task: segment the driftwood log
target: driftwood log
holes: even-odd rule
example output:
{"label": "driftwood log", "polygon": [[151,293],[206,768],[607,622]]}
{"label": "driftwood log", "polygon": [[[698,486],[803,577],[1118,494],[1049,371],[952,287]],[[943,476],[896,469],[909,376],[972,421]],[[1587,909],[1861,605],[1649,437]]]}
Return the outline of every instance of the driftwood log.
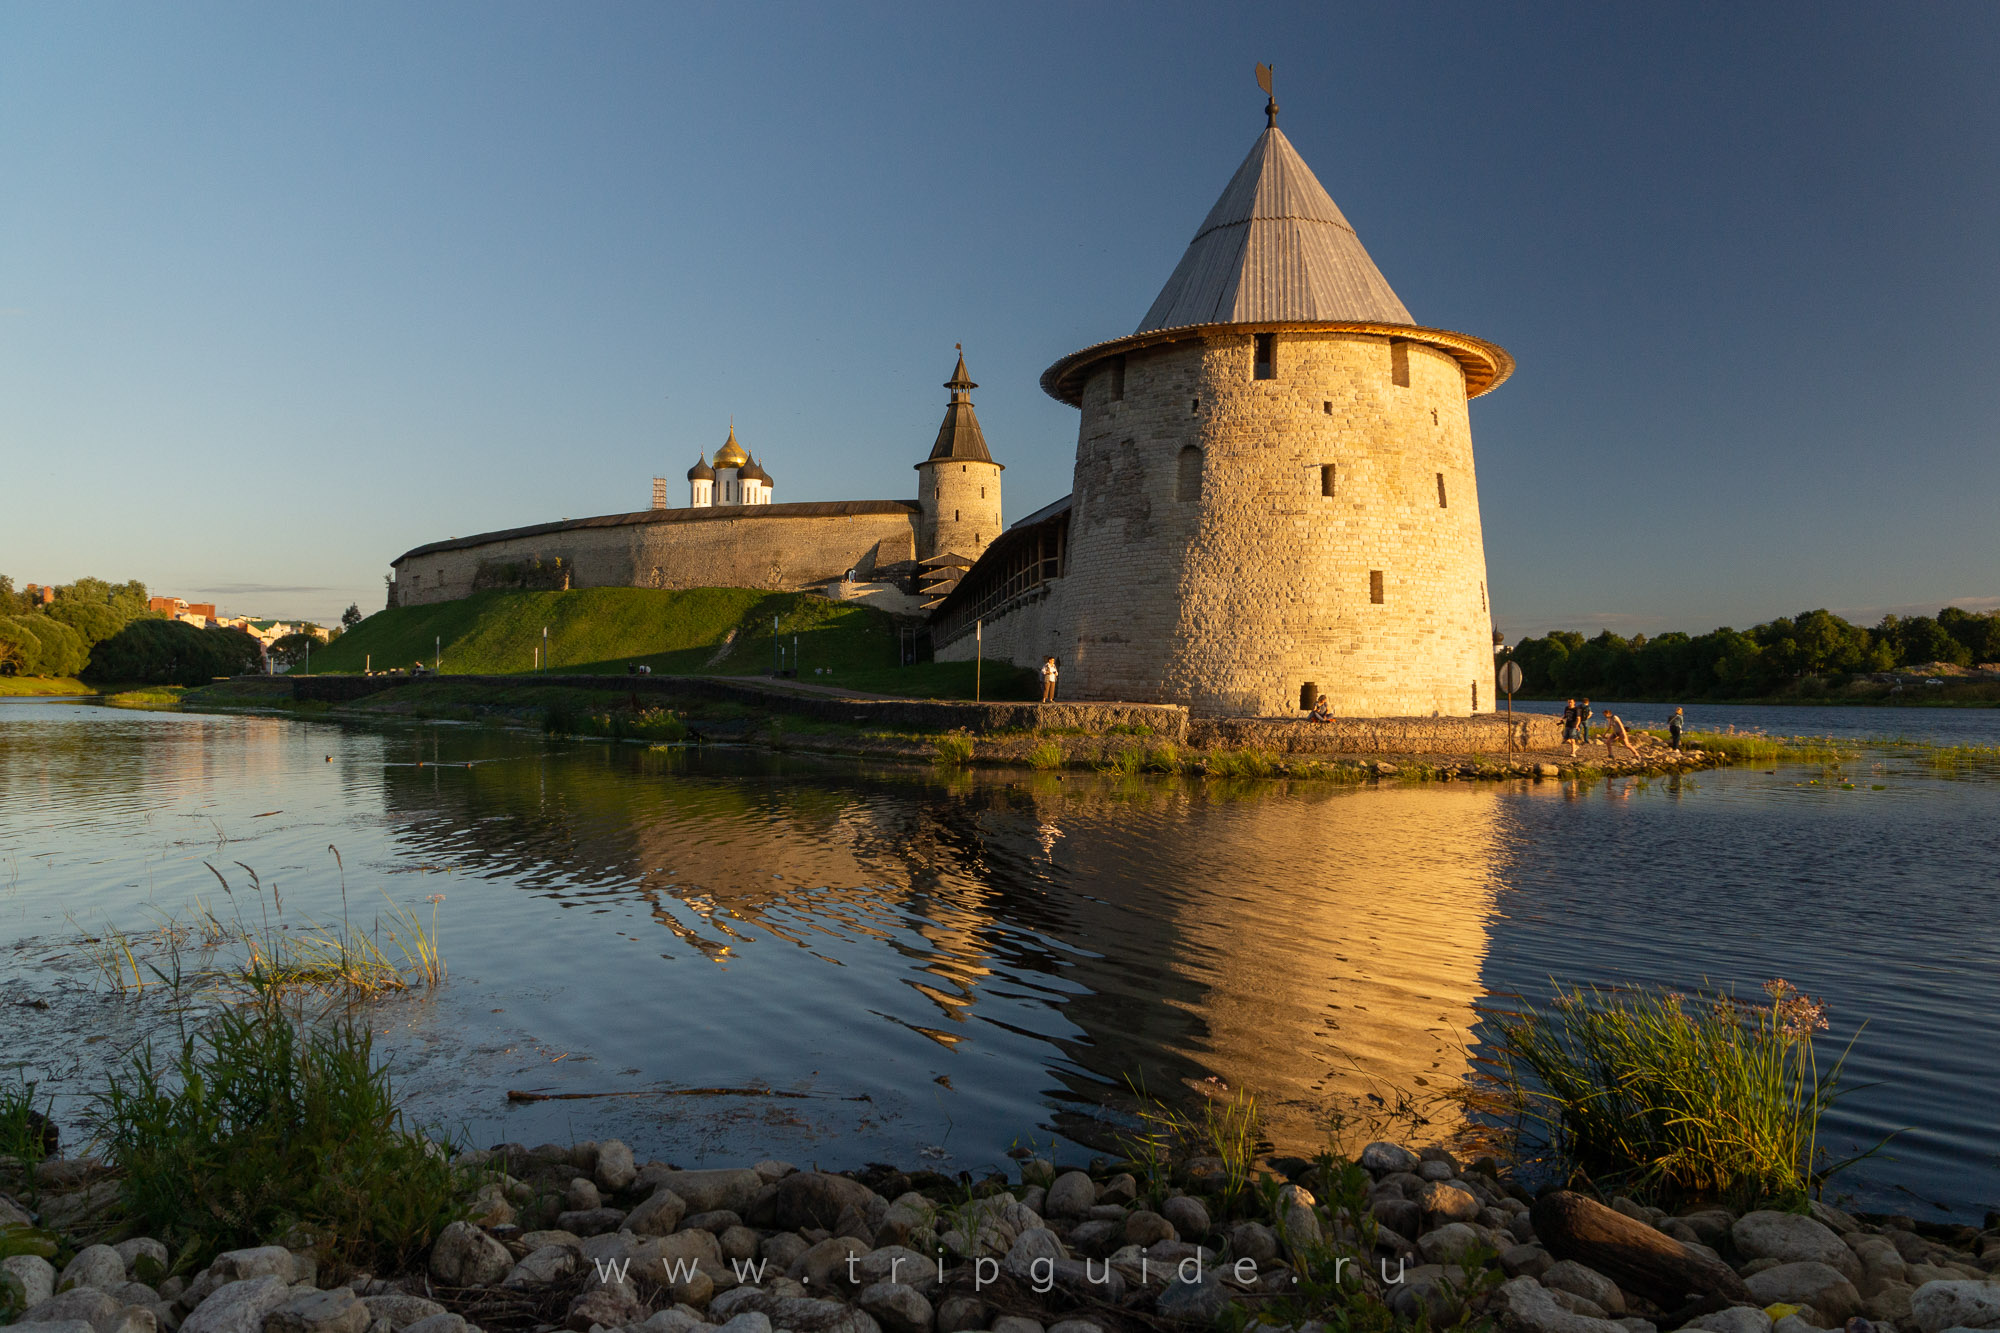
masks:
{"label": "driftwood log", "polygon": [[1641,1221],[1635,1220],[1573,1191],[1559,1190],[1542,1195],[1531,1208],[1531,1220],[1540,1243],[1556,1258],[1576,1261],[1612,1279],[1623,1291],[1643,1296],[1665,1310],[1676,1310],[1704,1297],[1720,1297],[1729,1302],[1756,1303],[1741,1278],[1727,1265],[1698,1252]]}

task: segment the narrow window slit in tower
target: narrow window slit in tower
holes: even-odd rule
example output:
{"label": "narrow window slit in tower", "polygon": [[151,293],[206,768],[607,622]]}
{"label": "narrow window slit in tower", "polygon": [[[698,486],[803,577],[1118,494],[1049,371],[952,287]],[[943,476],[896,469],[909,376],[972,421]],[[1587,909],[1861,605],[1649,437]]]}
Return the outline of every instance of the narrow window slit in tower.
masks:
{"label": "narrow window slit in tower", "polygon": [[1177,459],[1176,496],[1177,500],[1184,502],[1200,499],[1202,484],[1203,458],[1201,449],[1191,445],[1181,448]]}
{"label": "narrow window slit in tower", "polygon": [[1125,395],[1126,359],[1122,354],[1111,359],[1109,384],[1111,401],[1115,402],[1122,401]]}
{"label": "narrow window slit in tower", "polygon": [[1198,413],[1200,404],[1200,397],[1196,397],[1191,400],[1191,413]]}
{"label": "narrow window slit in tower", "polygon": [[1330,498],[1336,496],[1336,465],[1331,463],[1321,465],[1320,474],[1321,493],[1323,497]]}
{"label": "narrow window slit in tower", "polygon": [[1408,353],[1408,344],[1406,340],[1397,339],[1391,341],[1390,349],[1391,353],[1392,383],[1397,386],[1406,387],[1410,385],[1410,377]]}
{"label": "narrow window slit in tower", "polygon": [[1380,570],[1371,570],[1370,575],[1370,601],[1374,604],[1383,604],[1385,600],[1384,589],[1384,572]]}
{"label": "narrow window slit in tower", "polygon": [[1275,333],[1259,333],[1253,335],[1254,356],[1253,361],[1253,378],[1259,380],[1275,379]]}
{"label": "narrow window slit in tower", "polygon": [[1448,508],[1445,476],[1443,472],[1436,473],[1438,504],[1440,508]]}
{"label": "narrow window slit in tower", "polygon": [[1479,706],[1478,684],[1476,681],[1471,683],[1471,696],[1472,712],[1477,713]]}
{"label": "narrow window slit in tower", "polygon": [[955,509],[954,514],[954,521],[959,521],[960,517],[960,511]]}
{"label": "narrow window slit in tower", "polygon": [[1329,400],[1323,402],[1323,414],[1328,415],[1332,415],[1332,402]]}

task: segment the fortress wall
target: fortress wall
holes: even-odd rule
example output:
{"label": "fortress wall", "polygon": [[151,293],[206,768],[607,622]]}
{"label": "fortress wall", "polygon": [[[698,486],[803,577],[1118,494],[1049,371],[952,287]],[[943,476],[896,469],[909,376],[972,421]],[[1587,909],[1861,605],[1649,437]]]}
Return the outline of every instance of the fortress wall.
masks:
{"label": "fortress wall", "polygon": [[[1341,716],[1467,715],[1492,709],[1492,662],[1485,566],[1463,373],[1455,359],[1421,344],[1360,333],[1279,332],[1275,379],[1253,379],[1251,333],[1230,333],[1128,354],[1123,401],[1111,401],[1109,370],[1094,371],[1084,392],[1071,526],[1064,666],[1072,697],[1182,702],[1199,714],[1296,715],[1301,682],[1313,681]],[[1322,466],[1335,466],[1334,496],[1322,496]],[[1383,602],[1371,601],[1371,570],[1382,572]],[[1438,505],[1439,472],[1444,473],[1448,506]]]}
{"label": "fortress wall", "polygon": [[827,583],[854,567],[864,579],[880,568],[914,560],[916,512],[797,516],[770,513],[681,521],[570,528],[406,557],[394,566],[396,604],[411,606],[469,596],[482,562],[561,561],[572,570],[571,587],[630,586],[675,589],[732,585],[788,592]]}
{"label": "fortress wall", "polygon": [[[1061,672],[1068,671],[1069,649],[1062,635],[1067,616],[1063,608],[1067,579],[1057,579],[1046,585],[1048,595],[1021,603],[1001,617],[984,623],[978,643],[972,634],[965,634],[936,649],[935,658],[941,661],[971,661],[977,650],[986,660],[1006,662],[1026,668],[1039,667],[1044,656],[1056,655]],[[1070,683],[1065,673],[1059,679],[1060,697],[1082,697],[1067,689]]]}

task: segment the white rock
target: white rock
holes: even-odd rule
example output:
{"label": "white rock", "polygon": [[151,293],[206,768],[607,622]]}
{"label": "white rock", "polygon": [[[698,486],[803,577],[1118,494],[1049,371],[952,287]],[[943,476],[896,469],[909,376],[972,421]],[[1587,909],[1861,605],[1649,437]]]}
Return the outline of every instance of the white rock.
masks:
{"label": "white rock", "polygon": [[[216,1289],[182,1322],[180,1333],[261,1333],[265,1316],[292,1299],[294,1294],[288,1281],[275,1275],[266,1275],[228,1283]],[[280,1250],[288,1262],[290,1253]]]}
{"label": "white rock", "polygon": [[1772,1322],[1769,1316],[1761,1309],[1749,1306],[1733,1306],[1728,1309],[1700,1316],[1683,1327],[1704,1330],[1708,1333],[1770,1333]]}
{"label": "white rock", "polygon": [[1096,1202],[1096,1187],[1087,1174],[1079,1171],[1070,1171],[1058,1176],[1048,1188],[1045,1200],[1046,1213],[1052,1217],[1083,1217]]}
{"label": "white rock", "polygon": [[1485,1242],[1481,1234],[1465,1223],[1453,1222],[1434,1229],[1422,1235],[1417,1242],[1418,1249],[1427,1264],[1462,1264]]}
{"label": "white rock", "polygon": [[[707,1327],[700,1314],[686,1307],[677,1305],[656,1313],[635,1327],[638,1333],[688,1333],[688,1330]],[[769,1320],[758,1314],[763,1323],[757,1333],[770,1333]]]}
{"label": "white rock", "polygon": [[911,1285],[895,1282],[879,1282],[864,1287],[856,1298],[856,1304],[874,1318],[886,1333],[929,1333],[934,1323],[934,1311],[929,1301]]}
{"label": "white rock", "polygon": [[629,1187],[637,1177],[637,1168],[630,1148],[621,1141],[613,1139],[599,1142],[594,1175],[596,1184],[602,1189],[615,1193]]}
{"label": "white rock", "polygon": [[0,1260],[0,1269],[15,1278],[25,1292],[24,1310],[33,1308],[53,1296],[57,1272],[46,1259],[31,1255],[19,1255]]}
{"label": "white rock", "polygon": [[1783,1263],[1816,1262],[1830,1266],[1853,1283],[1862,1276],[1862,1268],[1853,1251],[1832,1230],[1810,1217],[1771,1211],[1747,1213],[1734,1223],[1731,1232],[1736,1248],[1746,1259],[1775,1258]]}
{"label": "white rock", "polygon": [[433,1301],[401,1292],[388,1292],[363,1298],[363,1302],[374,1320],[386,1323],[399,1333],[413,1325],[433,1316],[445,1313],[444,1307]]}
{"label": "white rock", "polygon": [[1315,1247],[1323,1241],[1319,1220],[1314,1209],[1315,1199],[1311,1192],[1296,1184],[1288,1184],[1280,1190],[1277,1205],[1277,1231],[1283,1242],[1294,1249]]}
{"label": "white rock", "polygon": [[2000,1284],[1992,1281],[1941,1281],[1928,1282],[1917,1289],[1910,1299],[1912,1317],[1922,1333],[1939,1333],[1950,1328],[2000,1329]]}
{"label": "white rock", "polygon": [[1374,1173],[1380,1174],[1413,1170],[1419,1162],[1418,1155],[1399,1145],[1384,1141],[1369,1143],[1362,1151],[1358,1160],[1363,1167]]}
{"label": "white rock", "polygon": [[290,1251],[278,1246],[265,1246],[226,1252],[217,1256],[211,1266],[215,1280],[223,1284],[274,1275],[288,1284],[296,1281],[294,1259]]}
{"label": "white rock", "polygon": [[1591,1301],[1615,1319],[1626,1314],[1626,1303],[1623,1293],[1611,1279],[1582,1264],[1568,1259],[1552,1264],[1538,1279],[1544,1287],[1568,1291]]}
{"label": "white rock", "polygon": [[117,1323],[124,1307],[108,1293],[99,1288],[84,1286],[59,1293],[25,1309],[19,1318],[19,1323],[62,1322],[80,1320],[89,1324],[100,1333],[107,1333]]}
{"label": "white rock", "polygon": [[1749,1276],[1745,1282],[1753,1296],[1765,1307],[1782,1303],[1810,1305],[1816,1313],[1835,1326],[1843,1325],[1848,1319],[1860,1313],[1862,1301],[1859,1292],[1845,1276],[1829,1265],[1813,1261],[1782,1263]]}
{"label": "white rock", "polygon": [[126,1281],[126,1266],[122,1257],[110,1246],[98,1244],[81,1249],[63,1270],[57,1284],[58,1291],[80,1286],[89,1286],[109,1291]]}
{"label": "white rock", "polygon": [[[128,1276],[139,1281],[156,1281],[165,1276],[169,1265],[169,1253],[164,1243],[149,1237],[138,1237],[123,1241],[113,1247],[125,1263]],[[150,1271],[153,1264],[158,1266],[158,1273]],[[141,1273],[142,1260],[147,1271]]]}
{"label": "white rock", "polygon": [[500,1242],[470,1223],[459,1221],[450,1224],[435,1242],[429,1264],[429,1272],[446,1285],[464,1287],[489,1285],[500,1282],[513,1267],[512,1256]]}
{"label": "white rock", "polygon": [[1549,1292],[1532,1279],[1523,1277],[1509,1280],[1497,1290],[1494,1306],[1504,1327],[1528,1333],[1624,1333],[1623,1329],[1613,1321],[1575,1314],[1563,1308]]}

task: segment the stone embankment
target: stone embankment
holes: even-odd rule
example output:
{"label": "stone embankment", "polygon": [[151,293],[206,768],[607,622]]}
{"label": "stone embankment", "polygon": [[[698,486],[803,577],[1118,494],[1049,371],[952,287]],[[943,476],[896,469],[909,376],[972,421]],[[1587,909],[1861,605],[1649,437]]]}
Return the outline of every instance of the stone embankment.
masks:
{"label": "stone embankment", "polygon": [[[84,1246],[60,1269],[31,1255],[5,1259],[5,1272],[27,1298],[16,1333],[601,1333],[968,1333],[1099,1333],[1216,1326],[1318,1333],[1324,1328],[1495,1327],[1510,1333],[1655,1333],[1683,1327],[1715,1333],[1929,1333],[2000,1328],[2000,1229],[1921,1227],[1904,1217],[1862,1219],[1816,1203],[1807,1214],[1700,1207],[1676,1216],[1620,1198],[1606,1205],[1563,1190],[1532,1196],[1487,1159],[1464,1167],[1447,1150],[1371,1143],[1352,1166],[1285,1161],[1293,1178],[1229,1192],[1224,1162],[1201,1157],[1147,1179],[1098,1162],[1087,1172],[1024,1159],[1016,1182],[997,1176],[977,1185],[879,1166],[857,1176],[804,1171],[774,1160],[739,1169],[679,1170],[610,1141],[528,1149],[513,1144],[465,1156],[468,1214],[437,1237],[421,1272],[377,1275],[334,1271],[298,1239],[227,1252],[195,1271],[151,1237]],[[116,1235],[115,1178],[86,1159],[41,1164],[40,1225],[77,1236]],[[31,1221],[21,1206],[0,1195],[0,1224]]]}

